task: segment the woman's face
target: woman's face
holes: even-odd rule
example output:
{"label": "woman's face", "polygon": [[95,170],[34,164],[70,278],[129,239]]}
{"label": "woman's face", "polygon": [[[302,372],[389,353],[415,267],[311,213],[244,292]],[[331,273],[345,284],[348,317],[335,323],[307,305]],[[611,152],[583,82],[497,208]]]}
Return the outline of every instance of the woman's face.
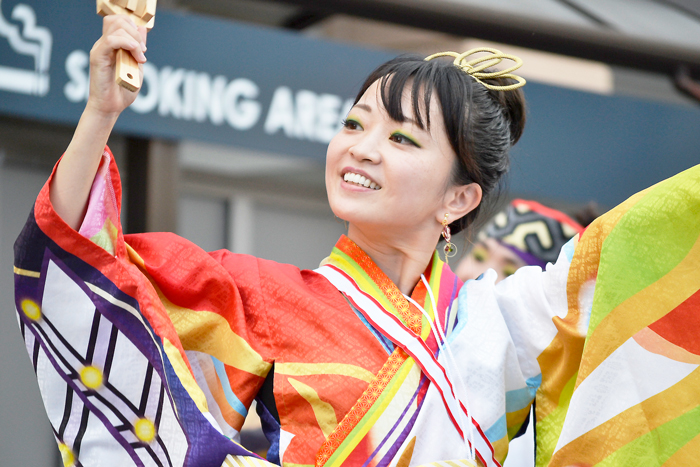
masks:
{"label": "woman's face", "polygon": [[430,110],[430,130],[421,129],[413,120],[410,92],[404,92],[402,107],[407,121],[397,122],[389,117],[381,102],[378,82],[374,82],[349,113],[345,125],[329,144],[326,162],[326,185],[330,204],[334,214],[354,226],[365,230],[380,229],[382,233],[401,232],[412,232],[423,225],[435,229],[445,212],[445,200],[449,193],[452,168],[456,157],[448,141],[438,104],[433,101]]}
{"label": "woman's face", "polygon": [[459,278],[465,281],[471,279],[476,279],[488,269],[494,269],[498,275],[497,282],[499,282],[512,274],[518,269],[526,264],[519,256],[493,238],[484,238],[476,243],[471,251],[459,264],[455,272]]}

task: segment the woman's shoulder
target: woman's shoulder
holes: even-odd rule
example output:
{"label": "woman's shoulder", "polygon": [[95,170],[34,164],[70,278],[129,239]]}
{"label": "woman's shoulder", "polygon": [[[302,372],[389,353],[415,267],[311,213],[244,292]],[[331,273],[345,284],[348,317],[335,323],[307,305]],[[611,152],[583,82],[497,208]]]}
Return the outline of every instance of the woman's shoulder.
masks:
{"label": "woman's shoulder", "polygon": [[303,274],[301,269],[291,264],[282,263],[258,257],[248,254],[236,253],[226,249],[221,249],[215,251],[209,252],[208,255],[231,272],[238,274],[245,272],[250,272],[258,274],[265,274],[266,276],[296,278]]}
{"label": "woman's shoulder", "polygon": [[256,274],[265,279],[280,282],[299,283],[310,282],[314,282],[324,277],[312,270],[302,269],[292,264],[283,263],[246,254],[237,253],[224,249],[214,251],[207,253],[211,258],[220,264],[230,273],[234,275]]}
{"label": "woman's shoulder", "polygon": [[208,253],[210,257],[222,266],[233,278],[239,284],[255,285],[270,298],[275,297],[286,302],[312,299],[312,297],[319,299],[335,301],[342,298],[335,287],[322,275],[313,270],[303,269],[291,264],[282,263],[246,254],[234,253],[228,250],[218,250]]}

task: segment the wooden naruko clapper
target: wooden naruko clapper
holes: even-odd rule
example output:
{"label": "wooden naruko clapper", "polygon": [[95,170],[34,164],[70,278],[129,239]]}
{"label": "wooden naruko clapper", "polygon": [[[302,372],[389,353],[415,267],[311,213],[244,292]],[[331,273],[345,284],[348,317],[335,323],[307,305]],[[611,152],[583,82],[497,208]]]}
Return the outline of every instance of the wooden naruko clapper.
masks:
{"label": "wooden naruko clapper", "polygon": [[[144,26],[149,30],[153,27],[155,18],[156,6],[157,0],[97,0],[97,13],[103,16],[118,14],[126,15],[132,19],[137,26]],[[131,91],[136,91],[140,88],[141,82],[141,78],[138,63],[129,52],[120,48],[117,52],[115,78],[117,84]]]}

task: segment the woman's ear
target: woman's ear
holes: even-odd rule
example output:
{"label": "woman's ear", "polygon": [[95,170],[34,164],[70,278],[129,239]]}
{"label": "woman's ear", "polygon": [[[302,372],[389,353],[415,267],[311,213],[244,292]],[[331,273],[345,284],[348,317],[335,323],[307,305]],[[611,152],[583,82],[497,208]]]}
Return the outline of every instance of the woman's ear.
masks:
{"label": "woman's ear", "polygon": [[471,184],[451,187],[446,194],[444,210],[440,215],[439,222],[442,221],[445,212],[450,212],[449,221],[452,222],[463,217],[476,208],[480,203],[482,199],[482,191],[481,186],[476,183],[469,183]]}

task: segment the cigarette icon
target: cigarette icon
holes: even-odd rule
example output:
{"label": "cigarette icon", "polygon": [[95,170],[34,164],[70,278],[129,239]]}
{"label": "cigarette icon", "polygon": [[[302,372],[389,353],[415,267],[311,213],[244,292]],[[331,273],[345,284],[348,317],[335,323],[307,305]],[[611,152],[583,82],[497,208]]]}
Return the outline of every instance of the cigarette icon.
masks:
{"label": "cigarette icon", "polygon": [[0,38],[6,38],[12,48],[17,54],[34,57],[34,70],[10,67],[0,64],[0,90],[30,95],[44,96],[48,93],[50,85],[49,70],[52,45],[52,34],[46,27],[37,27],[35,11],[27,4],[17,4],[13,9],[11,15],[12,20],[22,23],[22,27],[9,21],[3,17],[0,8]]}

